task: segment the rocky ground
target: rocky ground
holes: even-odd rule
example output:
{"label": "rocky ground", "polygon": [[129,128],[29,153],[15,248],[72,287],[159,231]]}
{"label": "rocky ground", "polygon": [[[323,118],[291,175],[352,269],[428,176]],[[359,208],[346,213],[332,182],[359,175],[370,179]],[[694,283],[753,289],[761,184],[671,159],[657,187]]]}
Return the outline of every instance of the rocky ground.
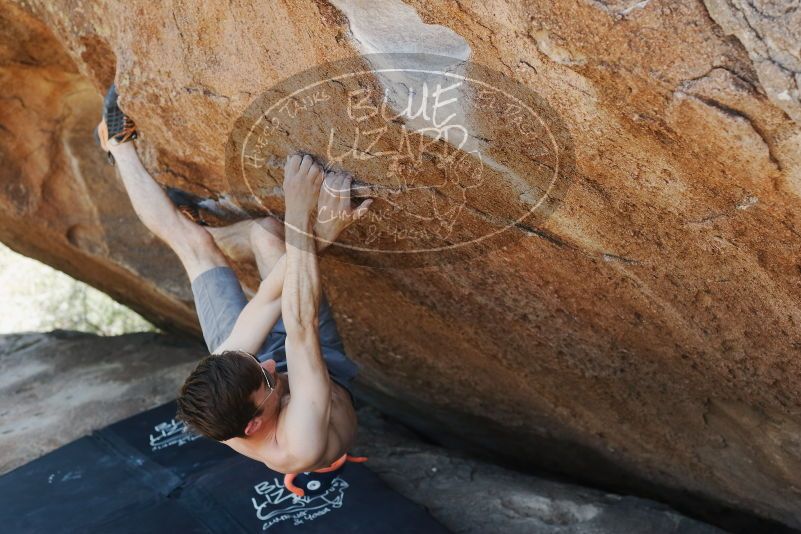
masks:
{"label": "rocky ground", "polygon": [[[177,388],[203,347],[158,334],[132,334],[114,337],[102,337],[72,332],[55,333],[7,335],[0,338],[0,472],[6,472],[91,431],[174,398]],[[719,530],[686,517],[657,502],[609,493],[513,472],[424,442],[409,430],[379,414],[374,408],[363,406],[359,409],[360,435],[356,452],[370,456],[368,466],[401,493],[426,507],[442,523],[458,533],[577,533],[610,534],[642,532],[711,534]]]}

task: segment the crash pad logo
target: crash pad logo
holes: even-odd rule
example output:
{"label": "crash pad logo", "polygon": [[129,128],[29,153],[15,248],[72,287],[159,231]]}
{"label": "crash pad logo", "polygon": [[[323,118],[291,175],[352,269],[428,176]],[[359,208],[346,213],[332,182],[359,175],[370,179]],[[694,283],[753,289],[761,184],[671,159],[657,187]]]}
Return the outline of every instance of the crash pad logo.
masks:
{"label": "crash pad logo", "polygon": [[189,432],[184,422],[173,419],[155,425],[154,432],[149,435],[149,441],[152,452],[174,446],[180,447],[197,439],[201,436]]}
{"label": "crash pad logo", "polygon": [[349,229],[331,249],[341,259],[367,265],[396,267],[429,265],[462,260],[508,244],[513,240],[537,234],[537,227],[558,207],[575,172],[572,142],[563,121],[550,105],[526,85],[480,65],[446,57],[421,54],[381,54],[356,57],[315,67],[282,81],[254,100],[236,123],[226,147],[226,170],[233,201],[248,213],[282,213],[283,164],[287,155],[298,152],[312,154],[329,169],[353,174],[352,197],[376,199],[367,217]]}
{"label": "crash pad logo", "polygon": [[258,519],[262,523],[262,530],[266,530],[279,523],[290,520],[296,526],[314,520],[327,514],[336,509],[341,508],[344,502],[344,495],[349,485],[345,480],[337,476],[329,481],[314,479],[308,480],[305,485],[305,496],[300,497],[287,490],[282,482],[277,478],[257,484],[254,489],[258,496],[251,499]]}

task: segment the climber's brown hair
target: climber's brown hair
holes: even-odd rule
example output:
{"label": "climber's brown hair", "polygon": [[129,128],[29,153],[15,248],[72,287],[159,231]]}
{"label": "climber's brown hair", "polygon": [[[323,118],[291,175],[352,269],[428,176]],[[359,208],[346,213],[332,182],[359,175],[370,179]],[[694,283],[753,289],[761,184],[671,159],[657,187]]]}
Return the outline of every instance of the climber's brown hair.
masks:
{"label": "climber's brown hair", "polygon": [[236,352],[225,352],[211,355],[201,360],[182,385],[177,403],[177,417],[184,422],[193,431],[221,442],[234,437],[244,437],[245,428],[254,414],[256,407],[251,397],[252,393],[259,388],[263,381],[263,375],[254,371],[254,362]]}

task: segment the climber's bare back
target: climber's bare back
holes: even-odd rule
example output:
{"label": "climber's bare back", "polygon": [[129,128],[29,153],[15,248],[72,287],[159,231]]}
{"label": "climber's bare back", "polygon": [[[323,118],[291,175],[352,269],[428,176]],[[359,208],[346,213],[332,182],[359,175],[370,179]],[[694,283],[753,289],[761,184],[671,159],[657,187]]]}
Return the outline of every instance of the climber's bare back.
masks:
{"label": "climber's bare back", "polygon": [[268,433],[258,442],[237,437],[224,442],[234,450],[252,459],[263,463],[269,468],[282,473],[291,472],[310,471],[329,466],[349,450],[355,437],[357,424],[357,420],[349,393],[333,381],[331,389],[331,411],[326,450],[319,463],[300,470],[295,465],[290,465],[292,460],[291,451],[287,451],[276,439],[280,425],[292,424],[287,421],[285,408],[291,397],[288,380],[286,374],[278,374],[279,384],[275,394],[280,394],[279,413]]}

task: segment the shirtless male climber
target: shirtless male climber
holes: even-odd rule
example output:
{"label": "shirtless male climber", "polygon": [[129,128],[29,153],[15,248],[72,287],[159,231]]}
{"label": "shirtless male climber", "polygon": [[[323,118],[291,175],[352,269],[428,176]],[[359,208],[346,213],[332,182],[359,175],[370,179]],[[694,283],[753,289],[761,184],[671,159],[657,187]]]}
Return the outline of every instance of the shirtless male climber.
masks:
{"label": "shirtless male climber", "polygon": [[[183,214],[141,164],[132,141],[137,137],[134,123],[118,109],[116,88],[112,86],[104,101],[103,118],[97,130],[100,143],[118,169],[134,209],[145,226],[174,250],[189,276],[201,327],[210,354],[202,359],[183,384],[178,401],[178,416],[192,429],[282,473],[297,473],[321,469],[342,463],[356,436],[357,422],[349,387],[358,367],[347,358],[328,305],[322,293],[317,258],[318,250],[335,241],[342,230],[368,212],[370,198],[354,209],[350,197],[351,177],[345,173],[325,172],[310,156],[289,156],[284,167],[285,223],[272,218],[243,221],[221,228],[202,227]],[[254,257],[262,280],[256,293],[249,302],[221,250],[235,258]],[[328,214],[316,221],[317,212]]]}

